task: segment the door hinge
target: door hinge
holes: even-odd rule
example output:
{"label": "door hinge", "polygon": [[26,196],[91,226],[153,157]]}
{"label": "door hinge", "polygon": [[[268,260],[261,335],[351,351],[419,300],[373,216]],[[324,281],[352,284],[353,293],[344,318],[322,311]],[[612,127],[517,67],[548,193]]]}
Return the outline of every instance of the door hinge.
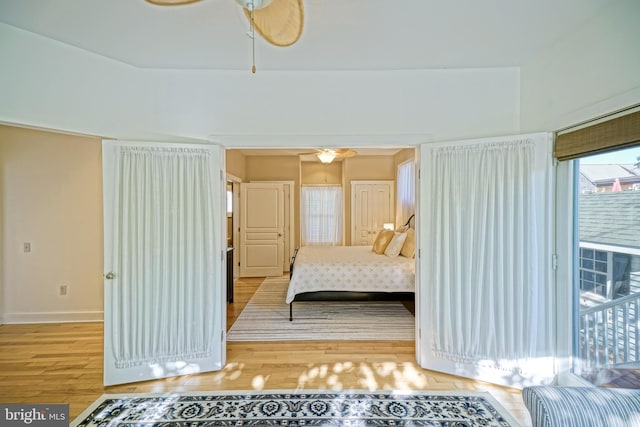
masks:
{"label": "door hinge", "polygon": [[557,254],[552,254],[552,268],[555,272],[557,269]]}
{"label": "door hinge", "polygon": [[421,169],[418,169],[418,179],[422,178],[421,177]]}

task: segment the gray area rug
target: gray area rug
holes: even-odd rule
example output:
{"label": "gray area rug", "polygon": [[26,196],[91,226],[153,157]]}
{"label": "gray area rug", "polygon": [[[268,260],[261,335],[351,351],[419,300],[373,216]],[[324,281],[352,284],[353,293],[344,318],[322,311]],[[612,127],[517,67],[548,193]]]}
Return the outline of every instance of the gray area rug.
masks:
{"label": "gray area rug", "polygon": [[70,426],[77,427],[104,426],[123,427],[172,426],[206,427],[211,426],[263,426],[267,425],[306,426],[427,426],[452,427],[477,426],[498,427],[519,426],[515,419],[487,392],[448,392],[426,391],[421,392],[357,391],[332,392],[316,391],[299,391],[295,392],[279,391],[238,391],[233,392],[168,393],[163,395],[104,395],[79,416]]}
{"label": "gray area rug", "polygon": [[300,340],[385,340],[408,341],[414,340],[415,317],[399,302],[391,301],[367,302],[325,301],[294,302],[294,320],[289,322],[289,306],[285,301],[288,285],[287,277],[265,279],[229,331],[227,337],[227,341],[277,341]]}

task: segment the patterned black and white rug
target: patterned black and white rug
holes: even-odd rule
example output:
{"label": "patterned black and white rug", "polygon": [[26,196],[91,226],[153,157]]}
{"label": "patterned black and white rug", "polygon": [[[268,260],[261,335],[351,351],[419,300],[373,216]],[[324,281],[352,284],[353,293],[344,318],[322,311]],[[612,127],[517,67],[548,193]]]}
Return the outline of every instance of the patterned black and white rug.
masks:
{"label": "patterned black and white rug", "polygon": [[161,395],[140,394],[122,395],[104,395],[80,415],[70,426],[77,427],[93,426],[108,427],[165,427],[254,426],[435,426],[441,427],[488,426],[519,426],[515,419],[487,392],[438,392],[434,391],[412,392],[365,391],[333,392],[238,391],[234,392],[169,393]]}

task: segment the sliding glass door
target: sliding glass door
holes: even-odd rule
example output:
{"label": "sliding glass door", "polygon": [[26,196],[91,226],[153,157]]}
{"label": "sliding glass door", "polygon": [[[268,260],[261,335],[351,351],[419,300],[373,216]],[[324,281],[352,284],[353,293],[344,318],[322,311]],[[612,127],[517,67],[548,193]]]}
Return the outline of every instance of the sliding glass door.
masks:
{"label": "sliding glass door", "polygon": [[574,268],[573,293],[574,297],[573,342],[573,373],[595,385],[640,388],[640,147],[584,157],[574,160],[575,224],[576,236],[573,249]]}

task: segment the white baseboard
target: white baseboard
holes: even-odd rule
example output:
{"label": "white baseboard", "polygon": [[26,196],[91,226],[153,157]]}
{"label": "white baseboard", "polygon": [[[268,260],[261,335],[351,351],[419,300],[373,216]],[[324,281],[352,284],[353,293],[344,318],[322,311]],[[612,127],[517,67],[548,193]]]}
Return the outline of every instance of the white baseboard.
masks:
{"label": "white baseboard", "polygon": [[102,322],[104,318],[103,311],[84,311],[80,312],[42,312],[4,313],[2,320],[4,324],[18,324],[41,323],[61,323],[84,322]]}

